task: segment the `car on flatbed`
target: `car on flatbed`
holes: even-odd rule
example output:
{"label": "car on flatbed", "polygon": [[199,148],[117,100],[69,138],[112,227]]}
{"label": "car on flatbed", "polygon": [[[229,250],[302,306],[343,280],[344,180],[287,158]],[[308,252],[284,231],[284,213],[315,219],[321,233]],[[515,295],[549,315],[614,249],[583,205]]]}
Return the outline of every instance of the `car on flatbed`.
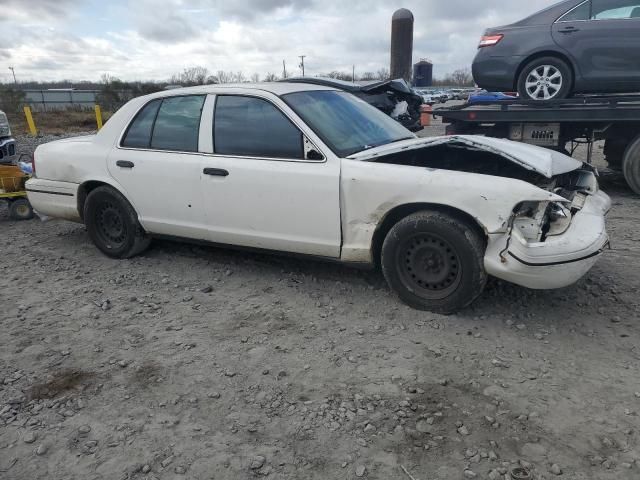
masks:
{"label": "car on flatbed", "polygon": [[514,24],[488,29],[482,36],[472,70],[475,82],[482,88],[492,91],[517,91],[523,100],[547,101],[566,98],[576,93],[595,93],[602,94],[640,91],[640,0],[566,0],[555,4]]}
{"label": "car on flatbed", "polygon": [[203,86],[162,92],[132,100],[113,115],[97,135],[60,140],[39,146],[35,153],[35,175],[27,184],[28,195],[37,213],[84,223],[94,244],[108,257],[127,258],[143,253],[154,237],[168,237],[318,257],[355,265],[379,265],[390,287],[409,305],[447,314],[468,305],[481,294],[489,275],[533,289],[559,288],[572,284],[588,272],[609,242],[604,222],[611,200],[599,189],[596,172],[587,165],[556,152],[511,141],[471,136],[419,138],[377,109],[352,94],[328,87],[299,82]]}

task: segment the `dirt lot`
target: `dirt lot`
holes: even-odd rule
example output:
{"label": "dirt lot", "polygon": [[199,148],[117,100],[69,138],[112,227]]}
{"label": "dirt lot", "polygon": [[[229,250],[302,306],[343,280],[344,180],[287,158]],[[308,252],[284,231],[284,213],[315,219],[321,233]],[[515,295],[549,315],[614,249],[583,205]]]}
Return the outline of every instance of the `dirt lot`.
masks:
{"label": "dirt lot", "polygon": [[467,310],[449,317],[414,311],[396,301],[378,274],[323,263],[159,241],[143,256],[126,262],[105,258],[91,245],[83,226],[62,222],[9,222],[5,206],[0,207],[0,478],[5,479],[299,479],[503,479],[517,466],[527,467],[535,479],[639,479],[640,473],[640,329],[639,321],[640,199],[632,195],[618,175],[607,172],[602,183],[615,202],[608,221],[613,247],[581,283],[561,291],[535,292],[492,280],[483,297]]}

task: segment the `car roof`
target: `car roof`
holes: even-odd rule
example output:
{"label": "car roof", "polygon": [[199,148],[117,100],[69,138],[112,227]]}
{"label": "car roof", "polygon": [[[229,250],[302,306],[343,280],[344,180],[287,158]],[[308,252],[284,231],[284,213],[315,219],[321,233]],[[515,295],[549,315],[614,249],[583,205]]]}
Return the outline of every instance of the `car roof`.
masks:
{"label": "car roof", "polygon": [[261,83],[240,83],[218,84],[205,85],[190,87],[177,88],[155,93],[151,96],[159,97],[201,94],[211,94],[222,93],[226,90],[236,90],[241,89],[249,91],[252,90],[268,92],[279,96],[291,93],[306,91],[329,91],[336,90],[336,88],[302,83],[282,82],[265,82]]}

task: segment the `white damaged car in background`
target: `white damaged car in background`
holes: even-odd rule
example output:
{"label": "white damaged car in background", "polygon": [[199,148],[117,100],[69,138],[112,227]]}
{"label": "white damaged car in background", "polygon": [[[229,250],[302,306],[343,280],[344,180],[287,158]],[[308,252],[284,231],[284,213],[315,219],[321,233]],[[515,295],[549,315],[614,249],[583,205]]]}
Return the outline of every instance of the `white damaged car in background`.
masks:
{"label": "white damaged car in background", "polygon": [[331,88],[301,83],[207,86],[168,91],[134,99],[117,112],[97,135],[53,142],[39,147],[35,154],[36,173],[27,186],[30,201],[40,214],[84,223],[94,244],[109,257],[127,258],[144,252],[153,237],[179,238],[326,258],[352,264],[379,265],[390,287],[408,304],[416,308],[448,313],[468,305],[482,293],[488,274],[531,289],[549,289],[569,286],[586,274],[609,243],[604,221],[611,201],[599,188],[595,169],[559,153],[529,145],[485,137],[418,138],[377,109],[353,95]]}

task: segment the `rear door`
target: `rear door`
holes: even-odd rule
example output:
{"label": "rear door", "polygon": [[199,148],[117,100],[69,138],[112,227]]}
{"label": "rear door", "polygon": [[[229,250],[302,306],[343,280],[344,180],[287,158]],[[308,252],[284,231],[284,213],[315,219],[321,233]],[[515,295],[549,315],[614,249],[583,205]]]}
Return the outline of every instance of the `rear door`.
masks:
{"label": "rear door", "polygon": [[117,181],[136,210],[145,229],[156,234],[202,239],[207,237],[200,185],[203,157],[199,151],[201,115],[206,95],[190,95],[161,98],[150,101],[137,114],[108,158],[108,169],[113,178]]}
{"label": "rear door", "polygon": [[603,89],[639,89],[640,75],[640,0],[591,0],[585,2],[558,20],[553,26],[553,35],[555,42],[571,56],[578,68],[585,85],[577,84],[577,87],[596,91],[599,87]]}
{"label": "rear door", "polygon": [[[250,94],[231,94],[219,95],[207,101],[203,119],[212,114],[213,136],[212,153],[203,165],[202,190],[211,242],[337,258],[340,256],[341,238],[340,213],[340,160],[327,150],[311,144],[309,138],[312,133],[302,131],[307,128],[279,98],[257,92]],[[312,150],[317,154],[312,156],[308,152]]]}

